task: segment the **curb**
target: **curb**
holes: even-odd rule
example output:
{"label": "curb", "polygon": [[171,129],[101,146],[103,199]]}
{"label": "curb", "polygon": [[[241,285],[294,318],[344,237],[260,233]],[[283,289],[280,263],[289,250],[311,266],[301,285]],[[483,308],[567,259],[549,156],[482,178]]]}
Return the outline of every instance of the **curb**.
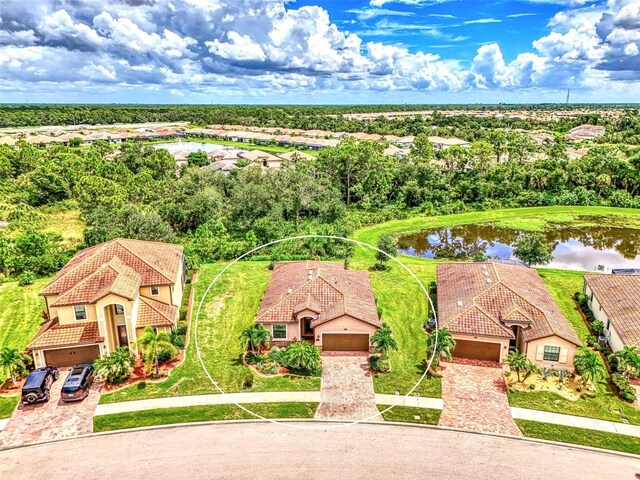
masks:
{"label": "curb", "polygon": [[[239,420],[230,420],[195,422],[150,426],[86,434],[73,437],[50,440],[24,445],[1,447],[0,452],[70,441],[80,440],[88,438],[148,431],[181,428],[190,428],[194,427],[243,424],[264,424],[276,422],[283,423],[316,423],[339,424],[346,422],[342,420],[320,419],[296,419],[275,419],[259,420],[255,419]],[[387,426],[436,430],[490,437],[494,437],[536,444],[543,444],[587,451],[606,455],[640,460],[640,455],[580,445],[527,437],[519,437],[502,434],[482,432],[431,425],[397,422],[368,421],[358,423],[362,425],[381,427]]]}

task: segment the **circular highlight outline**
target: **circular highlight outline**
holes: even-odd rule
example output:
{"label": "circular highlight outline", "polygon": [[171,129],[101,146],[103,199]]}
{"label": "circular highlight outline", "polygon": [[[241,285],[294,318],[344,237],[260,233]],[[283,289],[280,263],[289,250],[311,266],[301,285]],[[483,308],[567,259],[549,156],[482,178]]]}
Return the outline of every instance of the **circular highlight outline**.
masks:
{"label": "circular highlight outline", "polygon": [[[317,238],[338,240],[350,242],[373,250],[381,253],[398,264],[417,282],[427,299],[435,320],[435,331],[438,331],[438,321],[435,309],[427,290],[415,273],[399,260],[386,252],[365,242],[340,236],[309,234],[278,239],[253,248],[238,257],[225,266],[215,277],[208,286],[199,302],[194,325],[194,337],[196,352],[202,368],[214,387],[223,395],[228,395],[212,377],[204,363],[199,347],[198,336],[198,331],[200,311],[209,292],[218,279],[232,266],[244,258],[261,249],[269,246],[293,240],[301,240]],[[436,334],[433,352],[429,358],[424,372],[414,386],[404,395],[398,395],[398,401],[384,410],[365,418],[356,420],[343,419],[336,419],[336,423],[325,424],[321,426],[306,424],[299,424],[279,421],[275,419],[264,417],[236,402],[229,402],[247,413],[258,419],[289,428],[296,428],[313,430],[317,429],[338,428],[354,425],[380,417],[388,411],[399,405],[402,400],[409,397],[422,382],[430,369],[436,353],[438,338]]]}

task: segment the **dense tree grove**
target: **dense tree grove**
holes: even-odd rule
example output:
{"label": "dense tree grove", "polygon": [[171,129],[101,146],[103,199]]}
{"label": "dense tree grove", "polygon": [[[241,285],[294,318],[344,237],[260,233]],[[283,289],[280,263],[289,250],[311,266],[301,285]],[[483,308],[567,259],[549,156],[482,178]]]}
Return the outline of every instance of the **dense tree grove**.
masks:
{"label": "dense tree grove", "polygon": [[[451,148],[436,154],[423,136],[419,136],[407,158],[385,157],[382,144],[345,140],[337,147],[321,151],[317,158],[299,161],[289,168],[265,171],[257,165],[224,173],[192,165],[177,170],[175,161],[167,152],[139,144],[123,144],[116,153],[107,142],[96,142],[89,148],[79,149],[57,146],[41,150],[21,141],[17,147],[0,146],[0,219],[9,223],[0,229],[0,274],[10,277],[27,271],[45,275],[56,271],[73,252],[43,226],[43,211],[49,208],[79,209],[86,226],[84,245],[91,245],[119,236],[184,243],[191,263],[232,257],[265,242],[287,236],[308,233],[344,235],[361,225],[417,213],[450,213],[499,207],[550,205],[604,205],[640,207],[640,148],[594,145],[583,158],[570,163],[566,158],[566,146],[559,140],[539,148],[521,134],[499,132],[472,144],[471,148]],[[331,241],[313,240],[306,245],[314,255],[343,255]],[[299,250],[282,244],[267,253],[272,256],[295,254]]]}

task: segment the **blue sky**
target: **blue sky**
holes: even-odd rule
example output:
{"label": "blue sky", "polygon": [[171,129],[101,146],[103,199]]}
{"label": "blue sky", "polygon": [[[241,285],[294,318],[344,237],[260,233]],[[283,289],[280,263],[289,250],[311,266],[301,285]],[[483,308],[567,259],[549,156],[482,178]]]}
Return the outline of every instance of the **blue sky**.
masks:
{"label": "blue sky", "polygon": [[383,103],[562,102],[569,87],[575,102],[640,102],[640,2],[636,0],[524,0],[520,1],[432,0],[114,0],[107,2],[95,0],[2,0],[0,8],[0,102],[255,103]]}

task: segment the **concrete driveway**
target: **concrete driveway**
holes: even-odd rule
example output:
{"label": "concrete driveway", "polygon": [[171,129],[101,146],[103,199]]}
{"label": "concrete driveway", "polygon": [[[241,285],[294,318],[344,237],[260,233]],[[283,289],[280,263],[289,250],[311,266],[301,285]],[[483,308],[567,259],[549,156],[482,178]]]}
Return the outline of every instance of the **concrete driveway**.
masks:
{"label": "concrete driveway", "polygon": [[610,479],[631,480],[640,469],[640,458],[533,441],[414,426],[396,426],[388,424],[368,425],[362,424],[333,429],[331,424],[294,422],[289,427],[258,422],[173,427],[86,437],[4,451],[0,451],[0,479],[34,479],[34,465],[45,469],[41,472],[48,480],[89,479],[137,479],[172,480],[181,478],[198,479],[357,479],[380,480],[401,479],[546,480],[587,479],[591,480]]}
{"label": "concrete driveway", "polygon": [[382,420],[376,405],[371,372],[368,365],[368,356],[365,352],[351,355],[336,355],[324,354],[322,360],[321,403],[317,409],[315,417],[324,419],[377,420]]}
{"label": "concrete driveway", "polygon": [[449,363],[442,363],[443,370],[442,387],[442,396],[444,404],[444,408],[438,425],[482,432],[521,436],[521,432],[513,420],[507,398],[502,368],[469,364]]}
{"label": "concrete driveway", "polygon": [[9,421],[6,427],[0,434],[0,446],[4,447],[28,444],[36,442],[65,438],[93,432],[93,416],[100,397],[101,382],[96,379],[91,388],[89,395],[83,400],[79,402],[66,403],[61,400],[61,389],[69,369],[66,369],[60,369],[60,376],[53,384],[51,390],[51,397],[48,402],[27,406],[20,404]]}

